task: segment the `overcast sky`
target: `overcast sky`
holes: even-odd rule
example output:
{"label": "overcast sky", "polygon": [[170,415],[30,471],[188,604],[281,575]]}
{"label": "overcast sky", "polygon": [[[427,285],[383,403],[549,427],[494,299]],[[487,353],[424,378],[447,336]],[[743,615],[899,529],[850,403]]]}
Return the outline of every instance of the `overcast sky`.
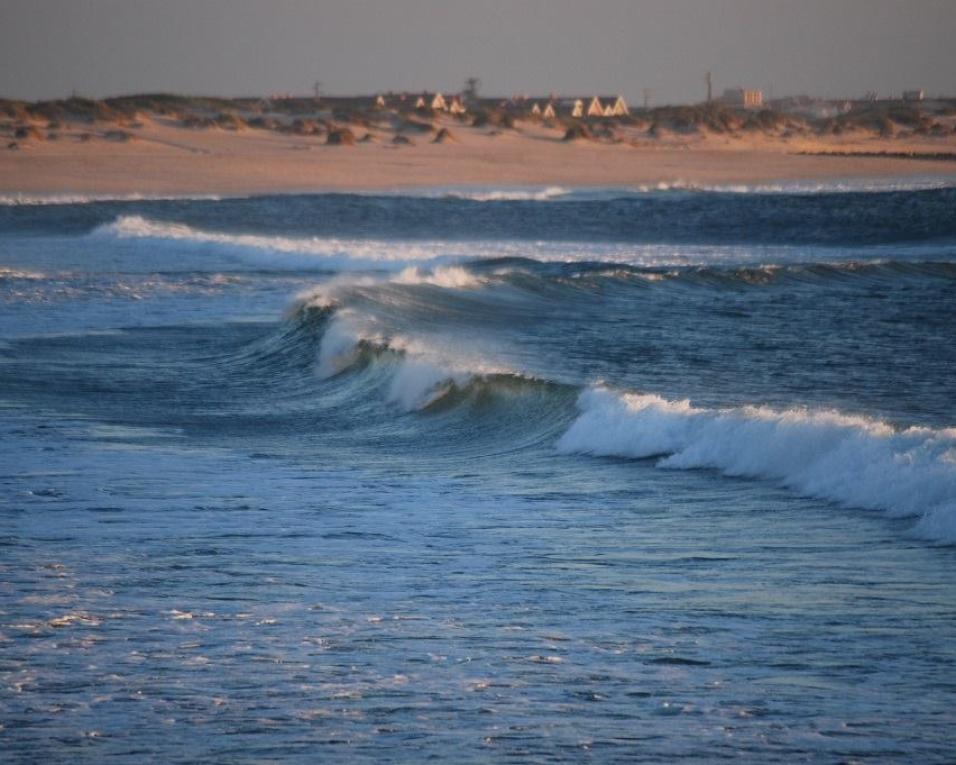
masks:
{"label": "overcast sky", "polygon": [[317,79],[327,93],[344,94],[382,90],[459,89],[468,75],[481,77],[483,93],[621,93],[638,103],[645,88],[652,90],[654,103],[697,101],[704,97],[704,72],[712,69],[715,93],[734,85],[772,89],[773,96],[807,93],[830,96],[860,95],[869,90],[893,95],[908,87],[956,96],[956,0],[0,0],[0,97],[35,99],[79,94],[94,97],[141,92],[174,92],[236,96],[286,92],[308,94]]}

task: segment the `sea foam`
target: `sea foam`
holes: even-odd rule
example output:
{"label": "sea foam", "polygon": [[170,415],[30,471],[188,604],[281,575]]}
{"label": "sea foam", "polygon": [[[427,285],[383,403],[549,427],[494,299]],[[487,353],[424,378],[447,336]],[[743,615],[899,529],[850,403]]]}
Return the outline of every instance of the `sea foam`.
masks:
{"label": "sea foam", "polygon": [[727,475],[771,479],[801,494],[850,507],[883,511],[891,517],[916,517],[915,534],[942,543],[956,543],[956,428],[936,429],[917,427],[898,429],[880,421],[828,411],[789,410],[779,411],[763,407],[711,409],[692,406],[688,401],[670,401],[655,395],[616,392],[603,387],[587,388],[579,397],[580,415],[557,443],[559,452],[638,458],[659,457],[658,467],[674,469],[711,468]]}
{"label": "sea foam", "polygon": [[35,206],[58,205],[80,205],[104,202],[165,201],[220,201],[223,196],[212,194],[187,194],[179,195],[140,193],[134,192],[123,194],[74,194],[66,193],[44,194],[0,194],[0,206]]}
{"label": "sea foam", "polygon": [[[747,244],[743,245],[707,245],[684,243],[636,243],[521,240],[409,240],[312,236],[299,237],[259,233],[211,231],[176,222],[156,220],[138,215],[125,215],[96,229],[89,235],[96,239],[142,240],[153,246],[172,245],[179,251],[188,246],[204,254],[227,256],[231,264],[238,261],[257,268],[316,269],[345,271],[368,270],[401,271],[410,267],[452,265],[475,260],[518,258],[529,258],[544,262],[601,262],[641,267],[826,262],[837,262],[860,257],[858,248]],[[897,259],[946,258],[956,255],[954,246],[935,243],[867,248],[868,257],[880,257],[884,253]]]}

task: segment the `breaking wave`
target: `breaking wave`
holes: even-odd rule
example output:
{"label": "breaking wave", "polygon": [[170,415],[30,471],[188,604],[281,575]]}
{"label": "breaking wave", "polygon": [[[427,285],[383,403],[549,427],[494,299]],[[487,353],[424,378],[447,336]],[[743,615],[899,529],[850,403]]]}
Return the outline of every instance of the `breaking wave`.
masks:
{"label": "breaking wave", "polygon": [[539,444],[545,433],[558,453],[656,460],[661,469],[715,469],[726,475],[772,481],[800,495],[851,508],[884,512],[890,518],[914,518],[913,534],[939,543],[956,544],[956,428],[896,427],[877,419],[814,408],[775,409],[762,406],[707,408],[649,393],[620,391],[602,385],[586,386],[541,375],[500,360],[509,356],[472,335],[462,335],[429,319],[393,325],[388,317],[447,298],[408,293],[418,290],[467,291],[467,302],[455,304],[461,311],[499,277],[478,275],[458,266],[424,270],[419,267],[388,276],[341,277],[300,295],[288,319],[294,325],[311,327],[316,341],[309,345],[316,385],[343,384],[349,396],[368,396],[369,385],[348,382],[375,371],[378,393],[401,414],[423,413],[458,405],[480,390],[499,402],[516,389],[536,397],[533,422],[520,407],[505,412],[484,408],[470,414],[483,419],[468,426],[467,432],[528,426],[527,440]]}
{"label": "breaking wave", "polygon": [[939,430],[916,427],[896,429],[883,422],[832,411],[778,410],[761,407],[710,409],[692,406],[688,401],[670,401],[653,394],[622,393],[601,387],[587,389],[579,396],[580,415],[556,445],[561,452],[644,459],[657,457],[661,469],[716,469],[726,475],[770,479],[803,495],[850,507],[883,511],[891,517],[916,517],[915,534],[939,542],[956,543],[956,427]]}

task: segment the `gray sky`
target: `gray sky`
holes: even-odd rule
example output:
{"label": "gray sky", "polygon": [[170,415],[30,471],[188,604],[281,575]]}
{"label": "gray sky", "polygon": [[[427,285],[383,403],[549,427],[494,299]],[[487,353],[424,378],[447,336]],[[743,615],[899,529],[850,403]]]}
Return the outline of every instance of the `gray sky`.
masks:
{"label": "gray sky", "polygon": [[697,101],[704,97],[703,72],[713,70],[715,94],[732,85],[772,88],[773,94],[860,95],[868,89],[891,95],[909,87],[956,96],[956,0],[0,0],[0,98],[60,98],[74,91],[91,97],[155,91],[236,96],[282,92],[309,93],[318,79],[326,92],[340,94],[381,90],[458,89],[469,74],[481,77],[483,93],[622,93],[632,102],[639,102],[644,88],[652,89],[655,103]]}

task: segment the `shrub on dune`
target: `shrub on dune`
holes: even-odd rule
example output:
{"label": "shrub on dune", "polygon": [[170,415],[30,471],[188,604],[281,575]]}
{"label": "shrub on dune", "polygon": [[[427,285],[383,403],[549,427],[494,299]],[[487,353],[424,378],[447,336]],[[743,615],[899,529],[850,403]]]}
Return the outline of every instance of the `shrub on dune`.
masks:
{"label": "shrub on dune", "polygon": [[14,132],[14,138],[21,140],[42,140],[43,136],[39,129],[31,125],[19,125]]}
{"label": "shrub on dune", "polygon": [[563,138],[564,141],[585,140],[593,138],[589,130],[586,126],[580,123],[576,123],[569,126],[566,131]]}
{"label": "shrub on dune", "polygon": [[338,127],[330,130],[326,140],[326,145],[335,146],[351,146],[355,144],[355,137],[352,131],[346,127]]}

